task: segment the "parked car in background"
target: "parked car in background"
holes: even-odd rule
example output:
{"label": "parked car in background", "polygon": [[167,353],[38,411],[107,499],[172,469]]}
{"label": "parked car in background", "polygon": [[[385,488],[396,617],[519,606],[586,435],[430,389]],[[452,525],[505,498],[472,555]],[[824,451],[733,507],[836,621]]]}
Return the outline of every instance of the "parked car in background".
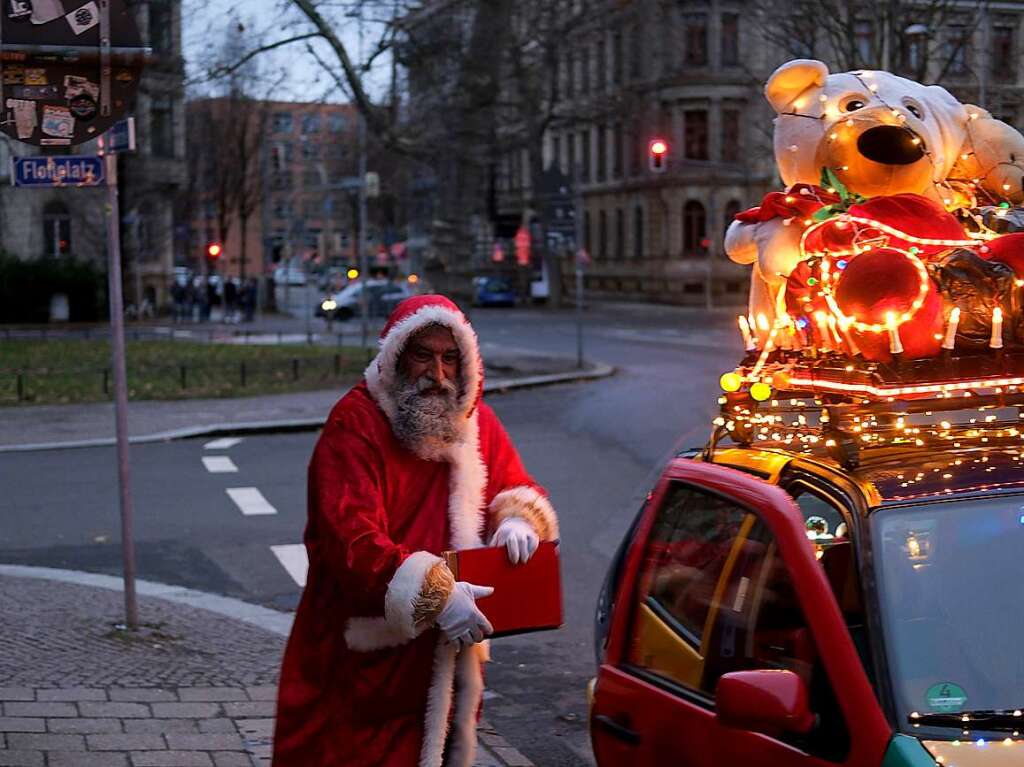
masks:
{"label": "parked car in background", "polygon": [[362,293],[365,288],[367,292],[368,309],[370,316],[387,316],[396,304],[413,293],[406,283],[401,283],[380,279],[364,281],[360,280],[352,282],[340,291],[324,299],[315,310],[315,315],[329,319],[345,320],[359,315],[361,309]]}
{"label": "parked car in background", "polygon": [[476,279],[473,301],[473,305],[478,307],[501,306],[515,306],[517,295],[509,281],[501,277],[482,277]]}
{"label": "parked car in background", "polygon": [[307,280],[305,272],[301,268],[293,267],[278,267],[274,272],[274,282],[278,285],[285,285],[283,284],[302,286],[306,284]]}

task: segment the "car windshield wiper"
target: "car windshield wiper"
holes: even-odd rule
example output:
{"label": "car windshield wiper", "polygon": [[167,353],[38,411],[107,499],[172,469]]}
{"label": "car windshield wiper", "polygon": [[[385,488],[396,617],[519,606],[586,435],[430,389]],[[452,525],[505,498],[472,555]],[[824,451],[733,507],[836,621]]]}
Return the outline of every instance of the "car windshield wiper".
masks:
{"label": "car windshield wiper", "polygon": [[933,725],[943,727],[954,727],[966,729],[1012,731],[1024,728],[1024,712],[1020,709],[994,710],[983,710],[982,709],[943,713],[935,712],[922,713],[914,712],[909,715],[908,720],[911,724]]}

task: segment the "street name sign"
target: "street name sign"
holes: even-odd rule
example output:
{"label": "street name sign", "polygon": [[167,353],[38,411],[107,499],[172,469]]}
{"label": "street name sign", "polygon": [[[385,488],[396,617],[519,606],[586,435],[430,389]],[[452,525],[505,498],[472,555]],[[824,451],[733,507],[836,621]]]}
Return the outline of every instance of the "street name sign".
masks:
{"label": "street name sign", "polygon": [[105,179],[103,158],[96,156],[51,156],[49,157],[19,157],[13,159],[12,185],[20,187],[100,186]]}

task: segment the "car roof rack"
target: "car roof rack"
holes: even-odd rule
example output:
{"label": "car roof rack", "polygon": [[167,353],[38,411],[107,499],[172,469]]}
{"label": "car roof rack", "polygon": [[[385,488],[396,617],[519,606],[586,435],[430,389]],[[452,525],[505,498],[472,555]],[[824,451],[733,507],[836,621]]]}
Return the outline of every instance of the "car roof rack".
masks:
{"label": "car roof rack", "polygon": [[882,447],[941,449],[1021,444],[1024,415],[1024,353],[982,352],[919,360],[897,360],[890,364],[870,363],[838,355],[823,355],[813,360],[801,354],[781,349],[769,356],[750,354],[737,369],[721,377],[720,411],[703,454],[710,461],[719,442],[727,437],[740,446],[781,447],[795,452],[826,454],[848,470],[859,467],[863,452]]}

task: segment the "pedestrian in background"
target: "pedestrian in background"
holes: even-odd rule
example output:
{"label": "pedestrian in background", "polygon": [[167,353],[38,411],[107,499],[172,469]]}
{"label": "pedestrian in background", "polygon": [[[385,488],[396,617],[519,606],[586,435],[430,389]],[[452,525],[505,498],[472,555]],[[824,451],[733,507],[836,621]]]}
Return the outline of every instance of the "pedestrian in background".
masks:
{"label": "pedestrian in background", "polygon": [[238,289],[237,284],[234,278],[225,278],[223,285],[224,315],[222,320],[226,323],[233,323],[238,321],[236,315],[237,309]]}
{"label": "pedestrian in background", "polygon": [[455,304],[439,294],[408,298],[393,311],[382,332],[379,353],[366,369],[364,379],[335,405],[314,450],[309,470],[307,527],[304,538],[309,560],[307,581],[286,650],[280,679],[273,764],[277,767],[470,767],[476,752],[476,722],[482,703],[482,666],[488,651],[484,638],[492,629],[474,601],[493,590],[455,579],[440,556],[443,550],[479,547],[486,542],[505,547],[512,563],[529,559],[541,541],[558,539],[558,519],[544,492],[528,474],[498,417],[482,400],[484,370],[475,333]]}

